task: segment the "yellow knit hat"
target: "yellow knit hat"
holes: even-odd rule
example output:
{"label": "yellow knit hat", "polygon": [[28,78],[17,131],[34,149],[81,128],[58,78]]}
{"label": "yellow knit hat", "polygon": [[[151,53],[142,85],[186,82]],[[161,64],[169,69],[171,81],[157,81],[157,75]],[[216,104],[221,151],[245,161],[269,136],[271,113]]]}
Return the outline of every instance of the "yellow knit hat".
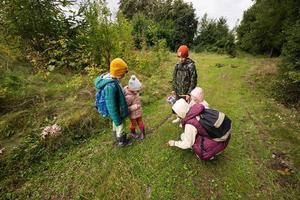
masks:
{"label": "yellow knit hat", "polygon": [[128,72],[128,67],[124,60],[123,60],[120,58],[116,58],[112,60],[110,64],[110,74],[115,77],[119,77],[123,75]]}

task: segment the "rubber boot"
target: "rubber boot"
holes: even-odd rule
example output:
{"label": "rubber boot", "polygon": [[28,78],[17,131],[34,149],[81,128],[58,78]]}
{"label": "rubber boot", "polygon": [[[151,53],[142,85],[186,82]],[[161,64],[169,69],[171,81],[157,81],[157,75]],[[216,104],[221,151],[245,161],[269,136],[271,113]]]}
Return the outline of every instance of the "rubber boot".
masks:
{"label": "rubber boot", "polygon": [[132,141],[130,141],[127,137],[125,133],[123,136],[122,134],[122,136],[117,138],[118,143],[117,144],[118,147],[125,147],[131,145],[132,145]]}
{"label": "rubber boot", "polygon": [[135,139],[137,139],[139,137],[136,132],[135,129],[132,129],[131,132],[131,137]]}
{"label": "rubber boot", "polygon": [[141,133],[139,138],[142,140],[144,140],[145,136],[145,129],[143,129],[145,128],[141,129]]}

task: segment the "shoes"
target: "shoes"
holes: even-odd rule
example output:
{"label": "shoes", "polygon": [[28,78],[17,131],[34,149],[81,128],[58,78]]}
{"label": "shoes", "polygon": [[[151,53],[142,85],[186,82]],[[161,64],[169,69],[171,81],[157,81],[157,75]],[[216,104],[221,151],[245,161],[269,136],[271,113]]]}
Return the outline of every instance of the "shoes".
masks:
{"label": "shoes", "polygon": [[126,134],[122,135],[121,137],[117,137],[117,146],[120,147],[124,147],[129,146],[133,144],[133,142],[127,138]]}
{"label": "shoes", "polygon": [[131,137],[135,139],[139,138],[139,136],[138,133],[137,135],[135,131],[131,131]]}
{"label": "shoes", "polygon": [[176,118],[176,119],[171,122],[173,123],[179,123],[180,122],[180,118]]}
{"label": "shoes", "polygon": [[142,131],[139,138],[142,140],[144,140],[145,136],[145,133],[143,132]]}

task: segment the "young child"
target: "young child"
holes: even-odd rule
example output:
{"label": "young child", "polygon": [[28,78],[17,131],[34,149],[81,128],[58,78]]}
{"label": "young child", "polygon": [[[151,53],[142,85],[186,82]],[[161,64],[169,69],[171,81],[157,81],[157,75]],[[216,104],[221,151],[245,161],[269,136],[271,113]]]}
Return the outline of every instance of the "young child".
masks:
{"label": "young child", "polygon": [[[131,136],[136,139],[139,138],[143,140],[145,136],[145,129],[144,124],[142,119],[142,115],[141,100],[139,94],[139,90],[141,89],[142,85],[135,75],[132,75],[129,81],[127,86],[124,87],[125,96],[129,110],[130,114],[131,125],[130,123]],[[139,136],[136,132],[136,128],[137,124],[141,132]]]}
{"label": "young child", "polygon": [[204,100],[204,90],[202,88],[198,87],[196,87],[196,88],[192,90],[190,94],[191,98],[191,100],[189,104],[189,107],[191,107],[195,104],[202,104],[205,108],[209,108],[209,104]]}
{"label": "young child", "polygon": [[[177,53],[178,61],[175,66],[173,73],[172,86],[172,95],[176,95],[176,100],[183,98],[188,102],[190,101],[190,97],[189,95],[192,90],[196,87],[197,83],[197,72],[196,68],[195,63],[192,59],[189,58],[189,49],[186,45],[182,45],[178,48]],[[176,119],[171,122],[173,123],[179,123],[181,119],[177,118]]]}
{"label": "young child", "polygon": [[128,71],[128,67],[126,63],[120,58],[115,58],[110,64],[110,69],[109,73],[103,74],[101,76],[97,77],[95,81],[95,85],[96,89],[100,90],[104,90],[106,107],[113,124],[113,128],[112,132],[113,136],[116,140],[119,147],[123,147],[133,144],[127,137],[123,127],[124,120],[129,114],[128,108],[124,94],[123,90],[120,84],[120,79],[124,78],[124,77]]}

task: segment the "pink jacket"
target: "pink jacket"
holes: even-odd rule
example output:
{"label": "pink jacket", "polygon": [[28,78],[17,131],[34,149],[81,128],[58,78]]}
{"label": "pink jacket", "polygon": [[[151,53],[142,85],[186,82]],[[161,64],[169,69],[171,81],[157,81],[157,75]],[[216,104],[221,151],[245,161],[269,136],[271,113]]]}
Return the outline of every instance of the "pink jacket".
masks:
{"label": "pink jacket", "polygon": [[135,119],[140,117],[142,116],[141,101],[139,94],[131,91],[132,90],[129,90],[128,86],[125,86],[124,88],[124,92],[125,96],[129,111],[130,111],[130,117],[131,119]]}

